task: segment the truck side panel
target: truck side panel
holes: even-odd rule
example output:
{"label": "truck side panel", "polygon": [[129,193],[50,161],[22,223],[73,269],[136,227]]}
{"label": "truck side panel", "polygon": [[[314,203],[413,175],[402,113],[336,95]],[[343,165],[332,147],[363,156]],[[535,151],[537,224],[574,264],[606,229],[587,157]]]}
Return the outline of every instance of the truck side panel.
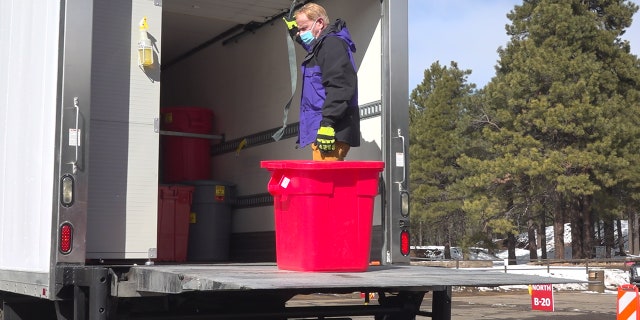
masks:
{"label": "truck side panel", "polygon": [[408,91],[407,71],[408,67],[408,1],[383,1],[383,9],[383,64],[385,68],[383,72],[383,117],[383,136],[385,140],[383,159],[387,165],[383,176],[387,196],[386,213],[384,217],[385,233],[384,262],[389,264],[394,263],[409,263],[409,194],[408,190],[409,160],[408,144],[409,140]]}
{"label": "truck side panel", "polygon": [[58,53],[60,6],[59,1],[14,0],[0,2],[0,51],[0,270],[16,270],[43,273],[49,273],[51,257],[52,209],[57,201],[54,191],[54,178],[56,135],[56,110],[58,75]]}

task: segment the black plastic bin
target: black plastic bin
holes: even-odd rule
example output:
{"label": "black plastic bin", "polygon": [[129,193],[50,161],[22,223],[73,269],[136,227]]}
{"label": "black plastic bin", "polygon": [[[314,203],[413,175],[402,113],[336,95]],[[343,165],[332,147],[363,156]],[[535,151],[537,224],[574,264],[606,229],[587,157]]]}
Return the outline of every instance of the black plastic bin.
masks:
{"label": "black plastic bin", "polygon": [[231,183],[210,180],[187,181],[185,184],[194,186],[193,200],[190,217],[187,257],[187,261],[212,262],[229,260],[229,255],[231,228],[231,209],[232,205],[235,200],[235,186]]}

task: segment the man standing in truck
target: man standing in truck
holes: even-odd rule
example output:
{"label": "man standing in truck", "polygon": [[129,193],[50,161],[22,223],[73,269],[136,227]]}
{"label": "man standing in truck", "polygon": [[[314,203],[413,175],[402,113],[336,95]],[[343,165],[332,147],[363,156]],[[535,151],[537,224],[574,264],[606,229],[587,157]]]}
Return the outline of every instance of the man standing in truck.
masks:
{"label": "man standing in truck", "polygon": [[300,125],[298,143],[301,148],[311,144],[313,160],[328,161],[343,161],[350,148],[360,146],[360,123],[357,93],[357,75],[353,54],[357,50],[345,23],[340,18],[331,24],[325,9],[318,4],[308,3],[295,12],[295,21],[286,21],[291,33],[308,53],[302,63],[303,80],[300,109]]}

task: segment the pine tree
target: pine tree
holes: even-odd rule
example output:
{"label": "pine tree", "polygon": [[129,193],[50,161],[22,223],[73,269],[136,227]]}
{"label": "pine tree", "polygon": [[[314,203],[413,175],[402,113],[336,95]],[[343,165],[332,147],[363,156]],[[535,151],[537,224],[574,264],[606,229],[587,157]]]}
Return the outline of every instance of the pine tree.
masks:
{"label": "pine tree", "polygon": [[[480,197],[477,193],[467,201],[466,207],[508,218],[518,218],[527,210],[537,210],[536,215],[543,215],[545,206],[554,208],[554,224],[561,227],[566,217],[572,224],[574,258],[584,258],[591,255],[594,217],[602,207],[593,200],[618,198],[616,210],[621,211],[639,197],[640,156],[638,147],[640,114],[640,61],[629,53],[629,44],[619,39],[638,8],[626,0],[527,0],[507,15],[513,23],[506,29],[511,38],[506,48],[499,50],[500,58],[496,76],[485,88],[487,102],[477,120],[484,124],[482,134],[491,143],[490,158],[460,157],[460,164],[470,172],[465,184],[490,191],[484,201],[486,207],[478,206]],[[562,242],[556,242],[556,257],[563,253]],[[555,238],[561,240],[564,236],[557,233]],[[576,241],[576,236],[586,241]]]}
{"label": "pine tree", "polygon": [[434,244],[442,244],[446,246],[445,254],[449,253],[450,244],[457,241],[457,235],[463,235],[465,231],[465,216],[462,210],[462,199],[451,187],[461,178],[461,172],[455,161],[468,145],[464,134],[467,103],[476,85],[466,83],[466,78],[471,72],[467,70],[460,70],[455,62],[451,62],[450,66],[441,66],[439,62],[435,62],[424,73],[424,81],[411,92],[410,125],[410,155],[412,162],[410,172],[411,198],[413,225],[422,227],[416,231],[429,234],[426,240]]}

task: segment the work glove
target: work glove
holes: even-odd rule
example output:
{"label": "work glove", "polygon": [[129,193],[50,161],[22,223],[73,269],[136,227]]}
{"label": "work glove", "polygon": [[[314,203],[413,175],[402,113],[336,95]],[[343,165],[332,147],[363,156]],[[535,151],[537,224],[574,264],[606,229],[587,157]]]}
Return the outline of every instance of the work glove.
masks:
{"label": "work glove", "polygon": [[288,30],[291,37],[294,38],[297,36],[299,30],[295,19],[291,20],[288,20],[287,17],[283,17],[283,19],[286,25]]}
{"label": "work glove", "polygon": [[318,129],[316,140],[316,144],[321,153],[328,153],[335,150],[335,131],[333,127],[327,126],[322,126]]}

